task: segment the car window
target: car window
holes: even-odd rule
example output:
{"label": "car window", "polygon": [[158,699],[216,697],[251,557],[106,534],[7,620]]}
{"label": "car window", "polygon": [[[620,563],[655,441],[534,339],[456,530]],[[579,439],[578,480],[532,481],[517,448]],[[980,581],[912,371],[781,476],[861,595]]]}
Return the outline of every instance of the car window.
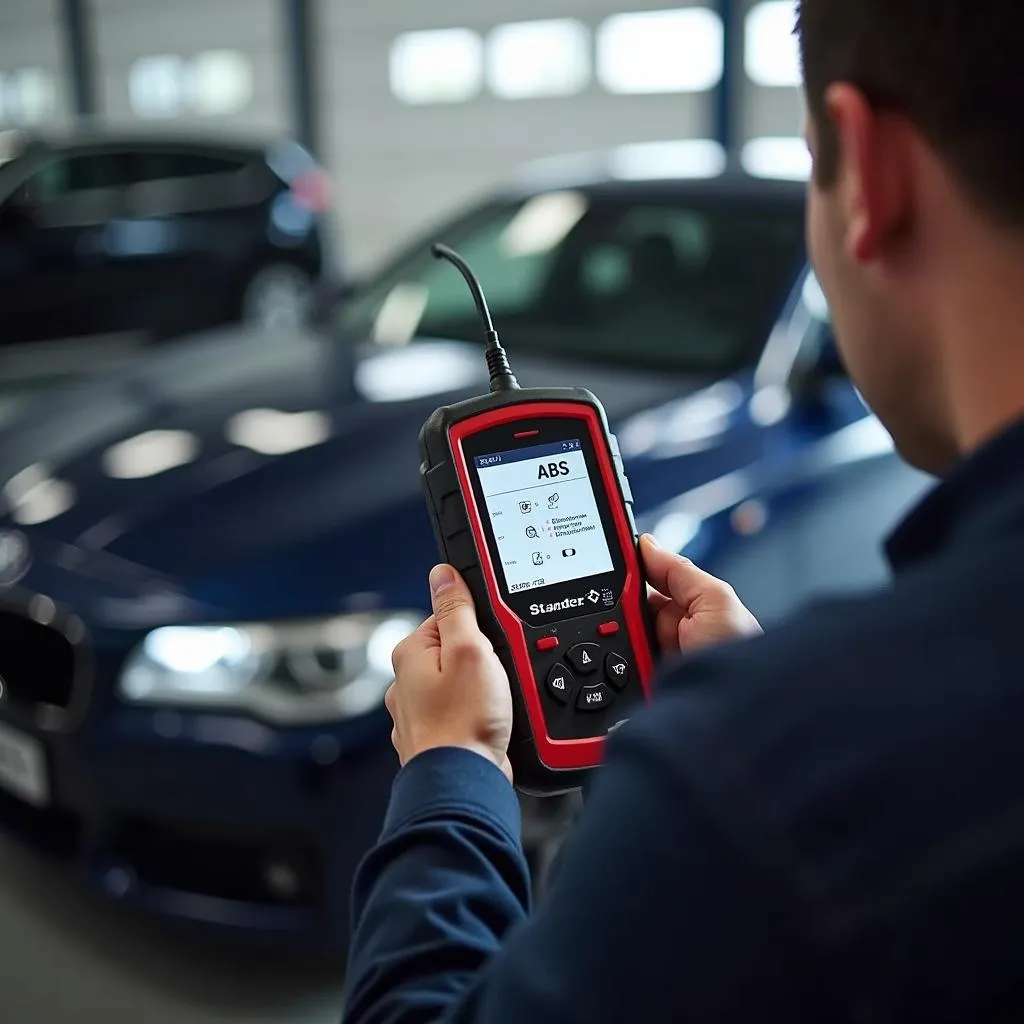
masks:
{"label": "car window", "polygon": [[[591,197],[579,192],[557,192],[490,206],[437,234],[466,258],[483,284],[494,319],[511,352],[536,352],[586,360],[718,372],[754,361],[804,262],[803,205],[798,201],[717,197],[679,199]],[[481,331],[472,296],[452,267],[431,259],[426,244],[367,284],[343,307],[338,319],[345,334],[398,344],[418,335],[479,341]]]}
{"label": "car window", "polygon": [[245,167],[245,161],[239,158],[231,158],[183,150],[140,150],[131,154],[129,158],[130,175],[133,182],[139,183],[234,173]]}
{"label": "car window", "polygon": [[22,185],[23,198],[37,204],[43,204],[73,196],[79,193],[118,188],[127,184],[127,169],[123,154],[118,152],[102,152],[51,158]]}

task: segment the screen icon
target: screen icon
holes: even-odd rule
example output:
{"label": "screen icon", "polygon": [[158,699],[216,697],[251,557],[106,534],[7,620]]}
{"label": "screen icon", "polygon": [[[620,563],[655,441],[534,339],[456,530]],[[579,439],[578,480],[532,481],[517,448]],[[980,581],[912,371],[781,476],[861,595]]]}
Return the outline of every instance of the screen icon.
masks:
{"label": "screen icon", "polygon": [[539,536],[537,529],[533,525],[526,527],[526,535],[528,538],[535,539]]}
{"label": "screen icon", "polygon": [[576,549],[572,548],[562,549],[562,557],[567,558],[574,557],[576,554]]}

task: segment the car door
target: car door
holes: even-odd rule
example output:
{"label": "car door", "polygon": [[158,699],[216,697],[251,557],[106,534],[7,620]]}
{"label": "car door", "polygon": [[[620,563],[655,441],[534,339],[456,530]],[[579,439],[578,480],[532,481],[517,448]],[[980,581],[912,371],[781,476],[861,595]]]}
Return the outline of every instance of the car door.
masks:
{"label": "car door", "polygon": [[158,337],[167,337],[226,319],[242,267],[264,240],[259,234],[263,222],[252,216],[249,186],[242,173],[247,164],[240,156],[180,146],[154,144],[135,148],[127,157],[131,183],[122,215],[113,227],[118,258],[134,299],[121,310],[130,327],[143,329]]}

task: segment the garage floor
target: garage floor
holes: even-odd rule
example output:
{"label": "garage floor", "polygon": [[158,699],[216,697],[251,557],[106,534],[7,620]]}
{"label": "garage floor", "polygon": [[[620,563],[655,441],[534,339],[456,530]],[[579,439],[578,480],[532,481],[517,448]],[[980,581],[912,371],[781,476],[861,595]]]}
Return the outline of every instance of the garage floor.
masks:
{"label": "garage floor", "polygon": [[101,1020],[108,1024],[252,1024],[272,1021],[276,1024],[337,1024],[341,1012],[340,970],[322,965],[311,966],[195,945],[169,935],[84,891],[57,869],[0,840],[0,1020],[5,1024],[34,1024],[81,1019]]}

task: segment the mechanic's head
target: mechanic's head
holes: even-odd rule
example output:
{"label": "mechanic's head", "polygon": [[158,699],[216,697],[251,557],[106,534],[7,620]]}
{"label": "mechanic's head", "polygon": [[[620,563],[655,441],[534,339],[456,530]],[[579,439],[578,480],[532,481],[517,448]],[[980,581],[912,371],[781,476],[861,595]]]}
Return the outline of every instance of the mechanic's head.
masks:
{"label": "mechanic's head", "polygon": [[[810,253],[831,306],[839,346],[848,369],[867,400],[893,434],[903,455],[921,468],[940,471],[966,447],[986,438],[972,436],[961,410],[966,401],[1012,404],[992,372],[999,361],[1024,358],[1024,0],[800,0],[799,27],[808,105],[808,139],[814,160],[808,219]],[[1021,388],[1020,374],[1007,374],[1006,387]]]}

